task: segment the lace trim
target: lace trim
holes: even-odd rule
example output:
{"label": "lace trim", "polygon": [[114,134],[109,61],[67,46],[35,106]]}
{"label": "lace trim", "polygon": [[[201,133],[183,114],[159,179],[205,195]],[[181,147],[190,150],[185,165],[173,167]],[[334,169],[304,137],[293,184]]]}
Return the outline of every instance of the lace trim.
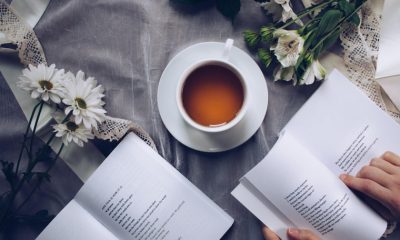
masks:
{"label": "lace trim", "polygon": [[97,138],[105,140],[119,140],[124,137],[126,133],[132,131],[137,135],[151,147],[157,151],[156,145],[150,136],[146,131],[142,129],[142,127],[135,123],[131,121],[123,119],[114,118],[107,116],[105,120],[100,125],[99,123],[98,129],[94,131],[94,134]]}
{"label": "lace trim", "polygon": [[17,45],[18,54],[21,62],[25,65],[31,64],[36,65],[43,63],[47,64],[45,56],[41,45],[37,38],[37,37],[33,30],[29,27],[26,24],[20,17],[16,15],[8,5],[2,0],[0,0],[0,32],[3,32],[9,40],[13,43]]}

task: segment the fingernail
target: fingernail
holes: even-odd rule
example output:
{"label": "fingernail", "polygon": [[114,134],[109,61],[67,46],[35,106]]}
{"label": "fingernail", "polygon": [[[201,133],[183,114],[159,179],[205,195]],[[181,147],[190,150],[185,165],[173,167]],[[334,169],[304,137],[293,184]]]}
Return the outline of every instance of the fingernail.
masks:
{"label": "fingernail", "polygon": [[342,174],[338,177],[343,181],[345,181],[347,177],[347,175],[346,174]]}
{"label": "fingernail", "polygon": [[299,235],[300,233],[300,231],[298,229],[294,228],[290,228],[289,227],[288,232],[290,235],[295,237]]}

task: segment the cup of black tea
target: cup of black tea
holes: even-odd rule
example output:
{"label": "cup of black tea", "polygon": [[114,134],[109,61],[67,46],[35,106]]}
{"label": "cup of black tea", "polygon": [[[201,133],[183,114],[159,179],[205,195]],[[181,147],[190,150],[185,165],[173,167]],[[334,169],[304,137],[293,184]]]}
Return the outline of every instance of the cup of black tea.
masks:
{"label": "cup of black tea", "polygon": [[188,68],[181,76],[178,83],[176,98],[178,108],[181,115],[186,122],[193,127],[201,131],[213,133],[225,131],[232,128],[240,122],[246,113],[248,98],[246,83],[239,69],[229,62],[229,52],[232,47],[233,41],[228,38],[225,49],[220,58],[212,59],[205,59],[195,63]]}

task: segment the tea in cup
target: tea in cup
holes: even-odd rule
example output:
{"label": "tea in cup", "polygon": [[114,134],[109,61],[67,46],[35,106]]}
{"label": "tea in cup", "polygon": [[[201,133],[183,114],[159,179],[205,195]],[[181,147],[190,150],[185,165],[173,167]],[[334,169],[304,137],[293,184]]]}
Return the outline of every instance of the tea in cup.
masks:
{"label": "tea in cup", "polygon": [[199,130],[207,132],[220,132],[225,131],[235,126],[243,117],[246,111],[247,105],[247,89],[245,81],[241,73],[233,64],[229,62],[229,52],[232,42],[228,40],[225,51],[219,59],[205,59],[194,64],[183,73],[178,84],[176,99],[179,111],[186,122],[190,125]]}

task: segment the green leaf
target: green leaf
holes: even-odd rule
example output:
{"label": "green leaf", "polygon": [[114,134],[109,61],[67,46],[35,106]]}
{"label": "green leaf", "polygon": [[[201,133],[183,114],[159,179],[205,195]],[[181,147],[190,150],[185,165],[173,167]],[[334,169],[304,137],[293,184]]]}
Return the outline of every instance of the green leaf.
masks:
{"label": "green leaf", "polygon": [[271,52],[269,50],[262,48],[260,48],[257,53],[260,60],[262,62],[266,68],[268,68],[272,61],[273,56]]}
{"label": "green leaf", "polygon": [[331,9],[333,10],[329,10],[323,15],[318,27],[319,33],[318,35],[320,36],[324,35],[329,32],[333,30],[339,23],[343,15],[341,11],[336,9]]}
{"label": "green leaf", "polygon": [[340,28],[333,32],[331,36],[324,40],[325,41],[321,44],[322,46],[322,47],[318,53],[316,51],[315,56],[317,59],[319,55],[319,54],[327,50],[335,44],[339,37],[341,32],[341,30]]}
{"label": "green leaf", "polygon": [[251,30],[246,30],[243,32],[243,36],[246,43],[250,48],[254,48],[256,47],[260,40],[260,35],[257,33]]}
{"label": "green leaf", "polygon": [[355,0],[355,5],[358,6],[359,6],[365,3],[367,0]]}
{"label": "green leaf", "polygon": [[300,84],[303,79],[304,75],[308,68],[309,67],[311,66],[313,59],[313,53],[309,52],[306,53],[302,54],[301,54],[299,58],[295,68],[295,73],[298,81]]}
{"label": "green leaf", "polygon": [[11,196],[12,192],[10,191],[7,191],[3,192],[0,196],[0,215],[2,215],[5,211],[9,210],[7,208],[9,207],[9,203],[11,200]]}
{"label": "green leaf", "polygon": [[41,180],[43,179],[49,182],[51,182],[51,177],[48,173],[44,172],[40,172],[36,173],[39,179]]}
{"label": "green leaf", "polygon": [[47,145],[43,145],[36,153],[36,158],[38,162],[49,162],[52,158],[51,159],[52,149]]}
{"label": "green leaf", "polygon": [[300,54],[300,55],[296,63],[295,67],[296,71],[300,68],[302,63],[304,59],[304,54]]}
{"label": "green leaf", "polygon": [[355,26],[359,26],[361,21],[360,20],[360,19],[357,13],[355,13],[350,17],[349,22],[353,23]]}
{"label": "green leaf", "polygon": [[29,172],[23,172],[22,174],[24,175],[27,182],[30,182],[31,181],[34,174],[35,173]]}
{"label": "green leaf", "polygon": [[305,37],[304,49],[309,49],[309,48],[314,41],[316,41],[317,33],[317,31],[312,30],[310,31],[309,31]]}
{"label": "green leaf", "polygon": [[339,9],[343,11],[344,15],[347,16],[352,13],[355,9],[355,4],[353,3],[351,3],[346,0],[340,0],[338,3]]}
{"label": "green leaf", "polygon": [[240,10],[241,6],[241,4],[240,0],[216,0],[216,5],[218,10],[226,17],[232,20],[233,22],[233,20]]}
{"label": "green leaf", "polygon": [[260,30],[260,34],[262,39],[265,43],[270,44],[272,43],[274,37],[273,36],[276,29],[274,26],[262,26]]}
{"label": "green leaf", "polygon": [[345,16],[350,16],[348,15],[352,14],[348,21],[351,23],[352,23],[357,26],[360,24],[360,19],[357,13],[354,13],[356,7],[355,3],[351,3],[346,0],[340,0],[338,3],[339,9],[343,12]]}
{"label": "green leaf", "polygon": [[14,189],[17,181],[17,176],[15,172],[13,171],[14,165],[12,162],[9,162],[1,160],[2,167],[2,171],[7,180],[10,185],[11,188]]}

